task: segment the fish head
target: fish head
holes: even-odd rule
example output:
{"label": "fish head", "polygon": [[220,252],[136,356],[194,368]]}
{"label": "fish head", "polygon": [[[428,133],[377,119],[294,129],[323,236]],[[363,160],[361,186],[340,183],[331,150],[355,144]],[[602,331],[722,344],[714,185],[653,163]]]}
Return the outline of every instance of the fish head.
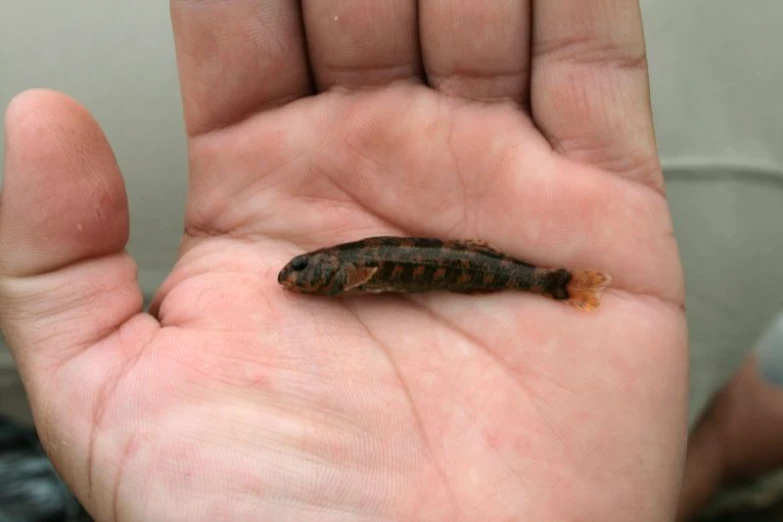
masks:
{"label": "fish head", "polygon": [[320,251],[296,256],[283,267],[278,275],[278,281],[283,287],[292,292],[308,294],[328,294],[333,281],[340,268],[340,260],[335,253],[327,251]]}

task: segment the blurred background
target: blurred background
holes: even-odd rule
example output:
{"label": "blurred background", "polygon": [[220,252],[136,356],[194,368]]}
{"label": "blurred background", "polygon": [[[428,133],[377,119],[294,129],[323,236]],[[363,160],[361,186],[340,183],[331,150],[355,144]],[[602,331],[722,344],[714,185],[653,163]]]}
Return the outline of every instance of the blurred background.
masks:
{"label": "blurred background", "polygon": [[[759,349],[764,374],[783,384],[783,289],[783,89],[783,31],[783,3],[776,0],[741,2],[734,0],[642,0],[656,129],[673,217],[686,274],[691,354],[690,424],[694,424],[714,394],[735,372],[751,350]],[[187,160],[171,30],[167,2],[109,2],[98,0],[68,2],[0,0],[0,103],[4,108],[13,96],[26,88],[45,87],[63,91],[83,103],[98,119],[112,144],[126,180],[131,212],[130,250],[139,263],[141,284],[146,296],[152,295],[173,264],[181,231],[186,192]],[[37,444],[23,390],[9,355],[0,341],[0,522],[29,520],[12,507],[25,504],[43,520],[76,520],[83,516],[57,480]],[[782,476],[773,476],[721,496],[705,515],[715,521],[783,520]],[[29,479],[34,488],[10,487]]]}

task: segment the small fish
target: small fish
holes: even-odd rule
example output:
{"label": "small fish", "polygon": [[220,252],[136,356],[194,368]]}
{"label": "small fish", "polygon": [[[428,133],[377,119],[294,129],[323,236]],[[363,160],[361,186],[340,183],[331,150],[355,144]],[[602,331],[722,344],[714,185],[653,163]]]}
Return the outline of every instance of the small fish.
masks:
{"label": "small fish", "polygon": [[296,293],[332,296],[350,294],[395,292],[400,293],[414,293],[440,290],[468,294],[475,294],[511,290],[527,291],[567,302],[577,308],[589,311],[599,307],[601,293],[611,280],[609,276],[598,271],[586,270],[570,271],[563,268],[551,269],[534,266],[506,255],[484,242],[473,240],[451,240],[383,236],[373,237],[316,250],[295,257],[278,273],[278,282],[286,289]]}

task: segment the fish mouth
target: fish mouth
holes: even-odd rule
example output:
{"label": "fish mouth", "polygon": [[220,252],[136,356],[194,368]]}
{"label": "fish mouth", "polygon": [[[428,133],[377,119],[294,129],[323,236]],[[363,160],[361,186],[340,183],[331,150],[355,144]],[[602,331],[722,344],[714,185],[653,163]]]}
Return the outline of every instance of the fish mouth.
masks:
{"label": "fish mouth", "polygon": [[291,277],[290,271],[284,268],[284,269],[280,271],[277,278],[278,282],[282,286],[287,289],[292,289],[294,286],[294,282]]}
{"label": "fish mouth", "polygon": [[301,293],[301,290],[292,280],[288,279],[284,279],[278,282],[280,283],[280,284],[285,290],[296,293]]}
{"label": "fish mouth", "polygon": [[298,277],[298,273],[292,271],[287,267],[279,272],[277,279],[279,284],[285,289],[289,291],[301,294],[319,294],[324,292],[324,289],[329,287],[334,280],[337,274],[332,274],[327,278],[325,282],[319,282],[301,281]]}
{"label": "fish mouth", "polygon": [[301,286],[297,283],[295,275],[291,274],[281,274],[278,278],[279,284],[286,290],[295,293],[307,293],[306,289]]}

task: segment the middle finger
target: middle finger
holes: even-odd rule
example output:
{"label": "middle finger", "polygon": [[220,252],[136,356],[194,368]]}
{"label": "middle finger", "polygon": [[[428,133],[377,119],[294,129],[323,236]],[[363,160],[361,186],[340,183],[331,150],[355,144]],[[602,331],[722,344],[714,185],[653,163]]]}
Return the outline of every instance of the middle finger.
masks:
{"label": "middle finger", "polygon": [[524,106],[528,105],[530,69],[530,0],[484,2],[472,0],[420,0],[420,25],[423,61],[428,81],[433,87],[443,92],[471,99],[487,100],[510,99]]}
{"label": "middle finger", "polygon": [[307,0],[302,2],[303,16],[313,76],[319,91],[334,86],[354,88],[381,85],[404,79],[419,81],[420,61],[417,28],[417,9],[415,0],[334,0],[327,2],[320,0]]}

